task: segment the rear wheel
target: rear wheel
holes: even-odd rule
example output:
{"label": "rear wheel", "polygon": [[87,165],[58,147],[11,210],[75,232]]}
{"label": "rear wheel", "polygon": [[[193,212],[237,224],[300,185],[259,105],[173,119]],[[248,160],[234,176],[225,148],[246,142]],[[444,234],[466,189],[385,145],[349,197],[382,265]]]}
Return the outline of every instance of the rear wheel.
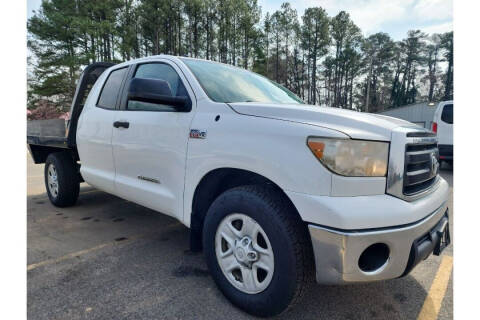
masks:
{"label": "rear wheel", "polygon": [[208,266],[214,280],[222,292],[233,304],[254,315],[261,316],[271,316],[279,314],[296,304],[302,297],[313,277],[313,257],[307,229],[290,204],[283,195],[269,187],[261,186],[243,186],[225,191],[215,200],[208,211],[203,230],[203,242]]}
{"label": "rear wheel", "polygon": [[51,203],[56,206],[61,207],[73,206],[78,198],[80,182],[78,178],[78,174],[76,164],[69,154],[62,152],[49,154],[45,162],[45,167],[44,171],[47,194]]}

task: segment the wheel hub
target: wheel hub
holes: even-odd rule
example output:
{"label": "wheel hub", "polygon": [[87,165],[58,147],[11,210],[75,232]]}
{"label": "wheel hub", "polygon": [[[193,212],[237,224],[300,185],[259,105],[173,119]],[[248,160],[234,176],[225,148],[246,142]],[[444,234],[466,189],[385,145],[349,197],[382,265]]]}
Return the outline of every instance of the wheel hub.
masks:
{"label": "wheel hub", "polygon": [[257,260],[258,256],[258,252],[253,248],[252,241],[249,236],[246,236],[241,239],[235,241],[235,246],[234,255],[237,261],[242,264],[251,268],[252,263]]}
{"label": "wheel hub", "polygon": [[53,197],[57,197],[58,195],[58,180],[57,171],[54,165],[50,164],[47,171],[47,178],[48,186],[50,193]]}

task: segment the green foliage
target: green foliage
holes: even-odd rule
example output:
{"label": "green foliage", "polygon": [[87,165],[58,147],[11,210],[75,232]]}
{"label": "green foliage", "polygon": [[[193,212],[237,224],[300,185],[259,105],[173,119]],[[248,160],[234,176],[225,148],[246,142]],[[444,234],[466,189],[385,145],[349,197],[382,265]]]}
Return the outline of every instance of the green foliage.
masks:
{"label": "green foliage", "polygon": [[448,64],[447,71],[445,75],[445,88],[444,95],[443,99],[445,100],[449,99],[453,99],[453,32],[448,32],[440,36],[441,47],[444,51],[444,57]]}
{"label": "green foliage", "polygon": [[364,99],[364,111],[371,111],[369,112],[381,111],[383,107],[389,104],[388,88],[391,86],[392,67],[391,62],[394,56],[395,43],[387,33],[376,33],[365,39],[362,43],[363,58],[362,65],[363,71],[366,75],[364,87],[365,94]]}
{"label": "green foliage", "polygon": [[283,3],[278,11],[263,14],[257,0],[44,0],[39,11],[28,20],[28,47],[32,54],[28,62],[28,107],[34,109],[40,101],[46,101],[60,111],[67,111],[74,93],[76,81],[82,68],[95,61],[119,62],[156,54],[168,54],[201,58],[237,65],[264,75],[280,83],[296,93],[309,103],[374,112],[424,99],[429,101],[453,97],[453,32],[429,37],[418,30],[409,32],[405,40],[394,42],[386,33],[376,33],[364,39],[361,31],[344,11],[331,18],[322,7],[307,8],[301,16],[288,2]]}
{"label": "green foliage", "polygon": [[412,30],[408,32],[408,37],[399,43],[397,47],[398,52],[397,59],[401,59],[397,62],[398,70],[392,87],[391,98],[393,106],[401,106],[407,104],[415,103],[417,100],[418,87],[416,81],[419,73],[423,71],[421,68],[424,64],[424,54],[426,47],[426,42],[425,42],[427,35],[419,30]]}
{"label": "green foliage", "polygon": [[330,21],[324,9],[319,7],[317,8],[309,8],[305,10],[305,15],[302,17],[303,23],[302,35],[303,39],[303,47],[306,51],[307,65],[307,77],[309,74],[308,87],[308,92],[307,99],[308,103],[316,104],[317,88],[316,81],[318,76],[317,73],[317,66],[318,60],[328,52],[328,47],[331,40],[329,33],[329,23]]}

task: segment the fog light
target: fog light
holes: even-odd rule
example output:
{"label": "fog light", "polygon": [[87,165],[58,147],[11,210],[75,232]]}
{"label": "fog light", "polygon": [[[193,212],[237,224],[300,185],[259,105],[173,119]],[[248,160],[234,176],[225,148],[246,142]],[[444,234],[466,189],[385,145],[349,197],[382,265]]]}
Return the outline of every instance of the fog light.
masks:
{"label": "fog light", "polygon": [[389,247],[383,243],[377,243],[370,246],[364,250],[359,259],[358,264],[360,269],[365,272],[373,272],[379,269],[387,263],[390,253]]}

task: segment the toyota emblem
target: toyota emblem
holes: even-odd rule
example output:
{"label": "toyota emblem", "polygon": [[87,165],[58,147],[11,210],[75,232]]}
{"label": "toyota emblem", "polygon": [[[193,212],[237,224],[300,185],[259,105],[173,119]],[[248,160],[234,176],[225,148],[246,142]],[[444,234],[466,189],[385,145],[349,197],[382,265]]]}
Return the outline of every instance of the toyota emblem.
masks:
{"label": "toyota emblem", "polygon": [[439,163],[435,154],[436,153],[431,153],[431,170],[432,176],[436,176],[438,172],[439,167]]}

